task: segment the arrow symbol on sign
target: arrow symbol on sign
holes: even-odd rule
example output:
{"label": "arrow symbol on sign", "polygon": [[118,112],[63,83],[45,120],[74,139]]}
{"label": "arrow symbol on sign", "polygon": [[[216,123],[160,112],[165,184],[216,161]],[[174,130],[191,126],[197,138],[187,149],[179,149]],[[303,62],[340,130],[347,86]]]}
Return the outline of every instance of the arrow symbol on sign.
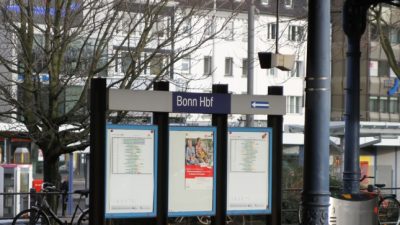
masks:
{"label": "arrow symbol on sign", "polygon": [[269,102],[257,101],[251,101],[251,108],[269,108]]}

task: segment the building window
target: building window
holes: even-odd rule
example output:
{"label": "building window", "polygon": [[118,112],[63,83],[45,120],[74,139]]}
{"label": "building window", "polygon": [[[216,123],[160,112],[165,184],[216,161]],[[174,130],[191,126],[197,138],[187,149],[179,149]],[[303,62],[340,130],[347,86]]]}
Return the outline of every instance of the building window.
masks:
{"label": "building window", "polygon": [[207,36],[209,36],[213,35],[214,32],[213,31],[214,24],[212,19],[210,19],[205,25],[205,33],[203,33]]}
{"label": "building window", "polygon": [[234,39],[234,25],[233,21],[231,21],[227,23],[224,28],[224,34],[225,40],[230,40],[230,41]]}
{"label": "building window", "polygon": [[249,59],[246,58],[242,59],[242,75],[243,77],[247,77],[248,73],[248,60]]}
{"label": "building window", "polygon": [[150,62],[150,71],[151,75],[159,75],[163,72],[166,62],[166,57],[161,55],[154,55]]}
{"label": "building window", "polygon": [[[140,58],[140,61],[144,63],[142,65],[139,69],[141,74],[144,75],[148,75],[149,71],[150,71],[149,68],[149,64],[147,59],[148,57],[147,53],[143,53]],[[138,65],[141,65],[141,63],[138,63]]]}
{"label": "building window", "polygon": [[388,113],[388,99],[387,97],[383,97],[381,96],[379,100],[379,112],[382,113]]}
{"label": "building window", "polygon": [[378,97],[374,96],[370,96],[369,99],[369,111],[372,112],[378,112],[379,107],[378,104]]}
{"label": "building window", "polygon": [[181,72],[184,74],[188,74],[190,73],[191,63],[191,62],[190,58],[182,58],[181,61]]}
{"label": "building window", "polygon": [[295,62],[295,66],[294,70],[291,71],[291,76],[294,77],[303,77],[304,75],[304,62],[302,61],[297,61]]}
{"label": "building window", "polygon": [[225,60],[225,76],[233,76],[233,58],[231,57],[226,57]]}
{"label": "building window", "polygon": [[191,31],[192,27],[191,24],[191,20],[192,19],[188,18],[184,21],[183,22],[182,29],[183,33],[190,35],[191,35],[192,29]]}
{"label": "building window", "polygon": [[276,39],[276,24],[274,23],[269,23],[267,26],[267,38],[270,39]]}
{"label": "building window", "polygon": [[378,76],[384,77],[388,77],[390,72],[389,68],[389,64],[388,61],[380,60],[382,61],[378,61]]}
{"label": "building window", "polygon": [[262,6],[268,6],[269,4],[269,0],[260,0]]}
{"label": "building window", "polygon": [[153,24],[152,29],[152,33],[158,37],[161,38],[167,37],[169,34],[169,26],[170,22],[169,18],[161,18],[160,20]]}
{"label": "building window", "polygon": [[205,56],[204,59],[204,75],[211,75],[212,71],[211,65],[212,63],[212,57],[210,56]]}
{"label": "building window", "polygon": [[394,44],[396,44],[400,43],[400,30],[398,29],[392,28],[390,31],[390,42]]}
{"label": "building window", "polygon": [[284,0],[284,4],[285,8],[293,8],[293,0]]}
{"label": "building window", "polygon": [[[69,112],[75,105],[78,100],[79,102],[79,99],[82,93],[83,89],[83,87],[81,86],[67,86],[65,90],[65,112]],[[87,108],[83,107],[79,109],[79,113],[83,115],[85,112],[86,109]]]}
{"label": "building window", "polygon": [[121,72],[124,73],[128,72],[128,70],[129,68],[134,66],[133,63],[135,62],[132,60],[131,53],[129,52],[121,52]]}
{"label": "building window", "polygon": [[286,104],[287,113],[290,114],[297,114],[301,113],[302,103],[302,97],[300,96],[288,96],[287,99]]}
{"label": "building window", "polygon": [[370,40],[373,41],[377,41],[377,40],[379,37],[379,31],[377,25],[374,23],[370,23],[369,30]]}
{"label": "building window", "polygon": [[395,114],[399,113],[398,104],[398,98],[396,97],[390,97],[389,106],[389,113],[395,113]]}
{"label": "building window", "polygon": [[291,41],[302,41],[304,38],[304,27],[300,26],[296,26],[293,25],[289,26],[289,31],[288,36],[289,34],[288,39]]}
{"label": "building window", "polygon": [[369,72],[370,76],[378,76],[378,61],[370,61],[369,64]]}

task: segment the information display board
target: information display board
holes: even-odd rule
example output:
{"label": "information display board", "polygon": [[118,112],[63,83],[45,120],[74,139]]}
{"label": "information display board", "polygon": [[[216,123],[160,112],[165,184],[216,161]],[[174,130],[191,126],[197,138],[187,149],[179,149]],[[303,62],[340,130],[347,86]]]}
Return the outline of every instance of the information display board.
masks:
{"label": "information display board", "polygon": [[272,131],[270,128],[228,128],[228,146],[227,199],[227,213],[231,215],[234,214],[271,214],[271,173],[272,165],[271,161]]}
{"label": "information display board", "polygon": [[117,125],[107,125],[106,130],[106,201],[105,218],[112,218],[154,217],[156,214],[156,175],[157,137],[157,126],[139,126]]}
{"label": "information display board", "polygon": [[211,215],[215,215],[215,168],[216,160],[215,156],[216,142],[216,128],[212,127],[170,127],[169,152],[169,216],[184,216]]}

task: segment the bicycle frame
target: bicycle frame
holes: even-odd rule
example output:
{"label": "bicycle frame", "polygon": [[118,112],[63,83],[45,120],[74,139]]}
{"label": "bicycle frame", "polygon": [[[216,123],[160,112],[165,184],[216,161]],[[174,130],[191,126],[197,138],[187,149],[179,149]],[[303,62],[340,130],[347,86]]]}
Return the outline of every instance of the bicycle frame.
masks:
{"label": "bicycle frame", "polygon": [[[61,225],[65,225],[65,221],[62,221],[51,208],[48,203],[46,199],[46,196],[44,196],[40,205],[41,206],[36,206],[32,207],[35,208],[40,212],[42,212],[50,218],[48,219],[54,219],[56,223],[60,224]],[[66,224],[71,225],[72,225],[74,221],[78,211],[78,209],[82,212],[83,212],[82,208],[79,205],[80,199],[81,201],[82,196],[80,196],[78,203],[75,208],[74,212],[71,218],[72,218],[70,222]]]}

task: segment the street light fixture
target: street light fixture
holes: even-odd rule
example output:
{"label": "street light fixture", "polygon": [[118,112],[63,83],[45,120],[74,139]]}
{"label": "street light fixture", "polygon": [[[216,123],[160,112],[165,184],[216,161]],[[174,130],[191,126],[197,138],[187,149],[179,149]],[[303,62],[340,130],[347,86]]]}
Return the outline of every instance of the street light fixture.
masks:
{"label": "street light fixture", "polygon": [[293,69],[294,65],[294,55],[287,55],[279,54],[279,50],[278,52],[279,46],[279,0],[276,0],[276,19],[275,40],[276,38],[275,49],[276,47],[275,53],[269,52],[259,52],[258,54],[261,68],[264,69],[270,69],[275,67],[281,70],[286,71],[290,71]]}
{"label": "street light fixture", "polygon": [[294,55],[285,55],[277,53],[265,52],[259,52],[258,54],[261,68],[264,69],[268,69],[276,67],[277,68],[283,71],[290,71],[293,69],[294,63]]}

